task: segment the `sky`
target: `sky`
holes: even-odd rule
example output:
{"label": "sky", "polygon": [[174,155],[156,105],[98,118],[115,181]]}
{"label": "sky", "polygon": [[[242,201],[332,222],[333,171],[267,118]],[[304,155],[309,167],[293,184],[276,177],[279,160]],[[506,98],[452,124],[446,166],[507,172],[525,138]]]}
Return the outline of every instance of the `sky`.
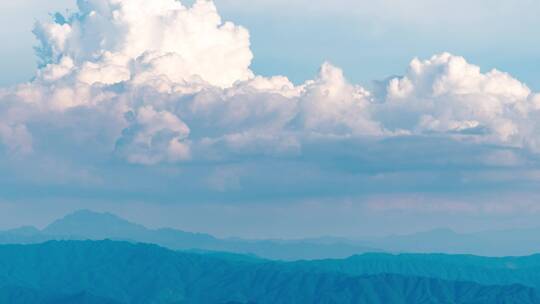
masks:
{"label": "sky", "polygon": [[172,0],[122,0],[48,1],[26,0],[0,3],[0,38],[5,46],[0,51],[0,229],[29,224],[43,226],[59,216],[81,208],[113,212],[151,227],[166,226],[224,236],[288,238],[331,236],[355,237],[413,232],[445,227],[463,232],[536,226],[540,215],[539,193],[540,171],[540,81],[537,73],[540,55],[538,1],[426,1],[348,1],[260,1],[228,0],[179,2]]}
{"label": "sky", "polygon": [[[400,0],[359,0],[276,1],[261,0],[256,2],[244,0],[215,0],[216,4],[225,20],[230,20],[249,29],[252,34],[252,49],[256,55],[253,62],[253,69],[259,74],[271,76],[284,74],[297,83],[310,79],[322,62],[328,60],[343,68],[351,81],[369,86],[372,81],[403,73],[406,66],[413,57],[428,57],[434,54],[446,51],[464,56],[486,70],[496,68],[510,73],[536,90],[540,90],[540,82],[536,72],[540,67],[540,42],[536,38],[540,33],[540,21],[536,18],[540,5],[536,0],[475,0],[437,1],[421,0],[408,1]],[[1,5],[0,37],[10,42],[0,50],[0,71],[11,71],[0,75],[0,84],[5,85],[27,80],[34,76],[36,60],[32,47],[36,44],[31,31],[36,20],[48,20],[50,13],[76,9],[76,0],[21,0],[17,1],[5,1]],[[194,1],[185,1],[188,5]]]}

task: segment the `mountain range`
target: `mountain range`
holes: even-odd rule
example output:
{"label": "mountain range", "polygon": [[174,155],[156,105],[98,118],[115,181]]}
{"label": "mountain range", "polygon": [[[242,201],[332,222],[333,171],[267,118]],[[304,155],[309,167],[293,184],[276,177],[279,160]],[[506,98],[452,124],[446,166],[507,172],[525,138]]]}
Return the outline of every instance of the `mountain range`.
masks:
{"label": "mountain range", "polygon": [[176,250],[219,251],[243,254],[250,254],[269,259],[287,260],[304,259],[343,258],[356,254],[366,252],[377,252],[381,250],[358,244],[342,242],[329,242],[313,240],[286,241],[280,240],[264,240],[220,239],[207,234],[193,233],[169,228],[159,229],[149,229],[141,225],[135,224],[108,213],[99,213],[86,210],[82,210],[68,215],[52,223],[42,230],[32,227],[26,227],[0,232],[0,244],[28,244],[39,243],[51,240],[101,240],[108,239],[157,244],[161,246]]}
{"label": "mountain range", "polygon": [[[318,303],[423,304],[451,304],[540,303],[540,294],[536,288],[508,281],[504,284],[482,284],[474,281],[446,280],[439,277],[449,265],[444,263],[431,277],[413,275],[416,271],[423,272],[419,263],[403,266],[409,269],[410,275],[388,273],[364,274],[357,269],[349,272],[326,266],[327,261],[280,262],[249,258],[242,260],[219,254],[212,255],[173,251],[154,245],[112,241],[53,241],[42,244],[26,245],[0,245],[0,302],[13,304],[40,303],[70,304],[125,303],[185,304],[228,303],[290,304],[299,303]],[[484,269],[502,267],[501,261],[482,260],[468,262],[472,264],[484,264]],[[368,256],[370,265],[378,266],[378,258],[387,259],[385,254]],[[525,263],[519,265],[531,273],[538,273],[535,263],[529,265]],[[468,260],[463,256],[456,256],[449,259]],[[467,278],[467,263],[462,268]],[[389,267],[383,271],[394,271]],[[431,258],[427,256],[428,265]]]}
{"label": "mountain range", "polygon": [[108,239],[157,244],[170,249],[179,250],[215,251],[254,255],[258,257],[277,260],[326,259],[330,258],[341,259],[364,253],[380,252],[395,253],[428,253],[471,254],[485,256],[521,256],[534,254],[540,252],[540,229],[529,229],[460,234],[448,229],[440,229],[408,235],[399,235],[361,240],[352,240],[341,238],[330,238],[287,240],[248,240],[237,238],[220,239],[208,234],[196,233],[167,228],[159,229],[149,229],[141,225],[130,222],[110,213],[99,213],[85,210],[75,212],[53,222],[42,230],[32,227],[26,227],[0,232],[0,244],[26,244],[39,243],[51,240],[101,240]]}
{"label": "mountain range", "polygon": [[[108,213],[78,211],[55,221],[43,229],[24,227],[0,232],[0,303],[75,304],[122,304],[126,303],[185,304],[191,303],[228,304],[302,303],[445,304],[540,303],[540,255],[532,255],[499,257],[455,253],[482,251],[494,255],[506,252],[527,252],[536,249],[534,230],[459,234],[449,230],[441,229],[416,234],[359,240],[329,237],[316,239],[292,240],[245,240],[236,238],[222,239],[210,235],[171,229],[150,229]],[[515,248],[502,248],[515,243]],[[521,233],[519,237],[513,238],[514,233]]]}

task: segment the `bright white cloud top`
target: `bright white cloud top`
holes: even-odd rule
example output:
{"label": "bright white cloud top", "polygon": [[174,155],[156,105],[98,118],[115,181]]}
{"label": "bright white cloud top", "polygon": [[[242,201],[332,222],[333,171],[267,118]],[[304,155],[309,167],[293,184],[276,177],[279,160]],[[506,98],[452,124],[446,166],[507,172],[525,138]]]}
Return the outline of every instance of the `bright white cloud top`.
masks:
{"label": "bright white cloud top", "polygon": [[[416,149],[438,150],[440,140],[482,152],[479,158],[470,157],[468,150],[455,151],[450,162],[455,166],[475,164],[486,165],[490,155],[504,155],[510,165],[520,164],[521,154],[536,155],[540,150],[540,97],[511,75],[496,70],[484,72],[461,57],[443,53],[426,60],[414,59],[404,76],[392,78],[378,84],[371,90],[348,82],[341,69],[325,62],[315,79],[296,86],[284,76],[266,77],[255,75],[250,69],[251,55],[249,30],[229,22],[223,22],[212,1],[198,0],[192,7],[173,0],[87,0],[78,2],[78,11],[68,16],[56,15],[53,21],[36,25],[35,33],[40,43],[38,54],[42,65],[31,82],[0,91],[0,138],[5,154],[11,161],[2,166],[14,172],[33,164],[42,170],[54,169],[54,180],[101,185],[117,179],[110,171],[110,163],[148,167],[168,166],[181,169],[188,166],[189,173],[152,172],[158,176],[185,175],[178,180],[195,179],[198,186],[223,190],[243,188],[238,176],[256,177],[257,182],[252,191],[281,179],[280,174],[268,173],[264,164],[252,164],[253,159],[293,162],[295,167],[283,171],[299,175],[275,186],[286,188],[302,180],[317,188],[331,180],[330,186],[342,191],[334,183],[349,185],[375,183],[346,171],[341,175],[333,169],[346,167],[365,168],[387,187],[397,184],[396,176],[376,176],[379,171],[398,171],[409,163],[426,162],[427,171],[446,172],[440,168],[439,155],[423,154]],[[18,174],[20,179],[38,182],[42,179],[34,174]],[[388,140],[406,140],[407,144],[381,144]]]}
{"label": "bright white cloud top", "polygon": [[414,118],[413,125],[404,125],[406,129],[424,133],[430,132],[457,133],[475,135],[479,138],[503,144],[521,146],[535,142],[535,134],[531,134],[530,130],[535,128],[535,122],[534,114],[537,110],[536,98],[531,92],[527,86],[505,73],[495,70],[483,74],[477,66],[468,63],[464,58],[445,53],[434,56],[428,60],[422,61],[414,59],[404,77],[390,80],[386,90],[387,94],[384,102],[388,103],[389,111],[398,111],[403,115],[411,114]]}

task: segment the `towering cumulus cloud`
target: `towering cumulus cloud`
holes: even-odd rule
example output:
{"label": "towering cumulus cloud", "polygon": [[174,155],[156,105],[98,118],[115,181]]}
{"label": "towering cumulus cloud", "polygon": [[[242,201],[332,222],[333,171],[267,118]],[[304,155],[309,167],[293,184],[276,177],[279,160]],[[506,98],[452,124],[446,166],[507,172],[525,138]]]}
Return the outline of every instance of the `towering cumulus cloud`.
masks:
{"label": "towering cumulus cloud", "polygon": [[54,23],[40,24],[36,27],[35,32],[41,43],[39,50],[40,58],[44,65],[48,65],[43,71],[43,80],[56,81],[65,77],[70,77],[79,82],[90,85],[100,83],[106,86],[131,80],[138,83],[156,81],[169,81],[180,84],[205,83],[223,88],[228,87],[237,81],[244,81],[254,76],[248,68],[253,57],[249,47],[249,34],[246,29],[238,27],[231,23],[223,23],[213,3],[208,1],[199,1],[191,8],[187,8],[177,1],[171,0],[148,1],[138,0],[90,0],[78,2],[79,12],[70,16],[57,15]]}
{"label": "towering cumulus cloud", "polygon": [[[62,127],[74,137],[83,136],[101,137],[100,143],[108,145],[102,148],[130,162],[149,165],[164,162],[181,162],[210,155],[234,153],[266,154],[299,153],[303,137],[313,133],[323,136],[378,135],[383,133],[379,124],[370,119],[371,95],[365,89],[347,83],[341,70],[325,63],[318,78],[296,87],[285,77],[266,78],[254,75],[249,68],[252,59],[248,30],[228,22],[223,23],[213,2],[200,0],[189,8],[174,0],[143,1],[139,0],[90,0],[78,2],[79,12],[66,16],[57,14],[51,23],[38,24],[34,30],[41,44],[37,49],[42,66],[32,82],[20,86],[5,98],[24,116],[5,126],[4,139],[9,146],[29,151],[33,132],[27,130],[27,124],[35,120],[55,129]],[[30,137],[21,143],[12,142],[14,132]],[[94,123],[79,125],[80,114],[86,119],[100,119]],[[107,128],[99,121],[107,121]],[[55,122],[48,121],[54,115]]]}
{"label": "towering cumulus cloud", "polygon": [[[380,146],[381,141],[407,139],[412,142],[430,138],[471,145],[489,145],[495,149],[519,148],[531,152],[540,151],[538,120],[540,97],[508,74],[494,70],[486,73],[463,58],[444,53],[427,60],[414,59],[404,76],[388,80],[372,93],[368,89],[349,83],[340,69],[326,62],[322,65],[319,75],[301,85],[294,85],[284,76],[264,77],[255,75],[250,69],[252,57],[249,33],[244,27],[222,21],[212,1],[199,0],[189,7],[176,0],[78,0],[78,12],[67,15],[56,14],[52,22],[37,24],[34,31],[39,41],[37,52],[41,65],[33,81],[0,91],[0,145],[7,158],[55,166],[62,162],[66,168],[81,167],[76,176],[84,179],[90,175],[100,181],[101,169],[111,164],[154,166],[174,163],[179,169],[190,163],[202,169],[193,176],[199,176],[215,170],[212,164],[240,163],[258,158],[294,161],[295,165],[304,162],[326,163],[344,157],[358,167],[377,171],[396,159],[396,151],[401,151],[400,160],[418,158],[417,151],[408,151],[408,147]],[[250,165],[232,170],[249,175]],[[270,182],[272,177],[261,177],[261,183]],[[333,165],[342,169],[343,164],[336,160]],[[321,165],[321,170],[335,171]],[[71,175],[66,173],[64,179],[71,180]],[[302,179],[300,172],[294,181]]]}
{"label": "towering cumulus cloud", "polygon": [[413,124],[404,123],[402,127],[423,132],[430,132],[479,135],[500,143],[519,145],[534,142],[534,134],[529,133],[535,122],[529,118],[537,111],[536,98],[528,87],[509,75],[496,70],[483,74],[478,67],[467,63],[465,59],[445,53],[424,61],[416,59],[411,62],[408,72],[404,77],[393,79],[388,83],[386,99],[388,107],[387,111],[397,111],[412,118]]}

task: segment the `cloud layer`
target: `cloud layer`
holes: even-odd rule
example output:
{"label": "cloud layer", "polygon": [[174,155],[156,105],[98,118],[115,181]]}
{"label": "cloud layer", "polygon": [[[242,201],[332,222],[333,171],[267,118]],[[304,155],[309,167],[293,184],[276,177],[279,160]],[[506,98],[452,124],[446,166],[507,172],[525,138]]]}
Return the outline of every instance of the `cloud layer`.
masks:
{"label": "cloud layer", "polygon": [[[159,193],[166,184],[176,185],[170,196],[192,192],[193,198],[209,189],[218,193],[243,190],[246,198],[272,193],[278,196],[356,194],[368,191],[435,191],[469,185],[477,189],[492,181],[466,179],[463,171],[525,166],[535,162],[540,149],[538,120],[540,96],[509,74],[495,70],[486,72],[461,57],[445,53],[426,59],[413,59],[403,76],[390,78],[369,89],[349,83],[340,68],[325,62],[314,79],[296,86],[284,76],[266,77],[256,75],[249,69],[252,58],[249,33],[245,28],[221,20],[213,1],[199,0],[189,7],[174,0],[86,0],[78,2],[78,11],[68,16],[57,14],[52,22],[37,24],[34,31],[39,41],[37,53],[42,64],[33,81],[0,91],[0,143],[6,159],[1,165],[23,183],[49,183],[85,187],[122,191],[144,185]],[[46,179],[36,171],[53,170]],[[140,171],[146,177],[126,176]]]}

